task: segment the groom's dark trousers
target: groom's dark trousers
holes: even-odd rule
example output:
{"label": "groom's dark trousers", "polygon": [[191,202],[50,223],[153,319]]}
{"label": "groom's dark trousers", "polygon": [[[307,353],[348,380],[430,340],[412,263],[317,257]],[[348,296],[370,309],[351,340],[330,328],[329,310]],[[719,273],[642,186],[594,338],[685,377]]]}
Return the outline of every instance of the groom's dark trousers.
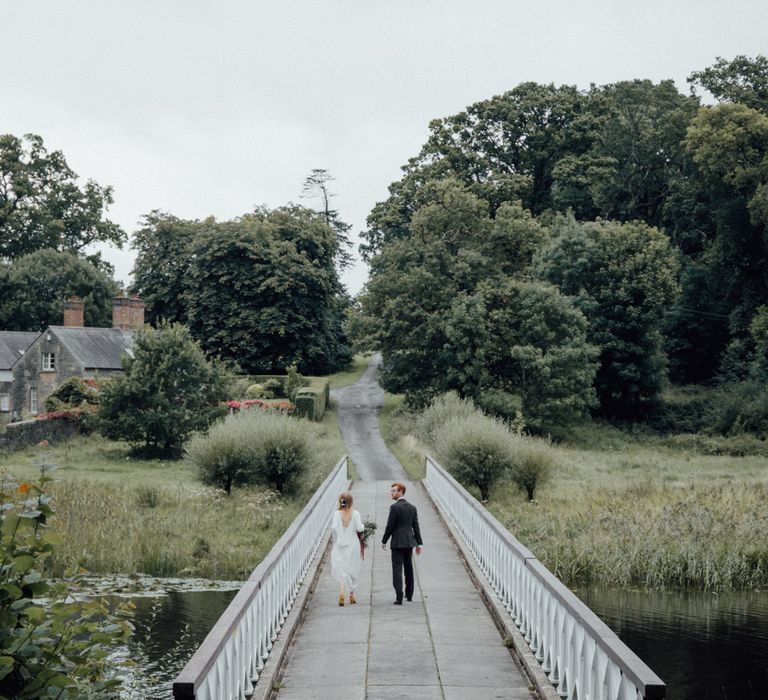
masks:
{"label": "groom's dark trousers", "polygon": [[396,595],[396,599],[402,601],[403,597],[403,573],[405,578],[405,597],[409,600],[413,597],[414,587],[414,574],[412,556],[412,548],[391,548],[391,553],[393,580],[393,585]]}

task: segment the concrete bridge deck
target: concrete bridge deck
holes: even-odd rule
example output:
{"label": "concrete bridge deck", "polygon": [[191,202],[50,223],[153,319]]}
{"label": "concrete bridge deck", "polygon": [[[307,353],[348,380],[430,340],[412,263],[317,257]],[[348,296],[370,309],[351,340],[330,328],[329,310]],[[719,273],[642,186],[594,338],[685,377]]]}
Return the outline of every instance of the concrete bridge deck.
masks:
{"label": "concrete bridge deck", "polygon": [[376,361],[356,385],[335,393],[338,401],[342,431],[361,480],[353,485],[355,505],[364,519],[373,519],[380,527],[367,550],[358,585],[356,605],[338,606],[338,584],[332,577],[328,560],[309,599],[305,620],[297,633],[285,665],[277,700],[378,700],[403,699],[482,700],[489,698],[520,700],[534,698],[527,680],[503,642],[455,547],[421,485],[409,482],[405,498],[418,507],[424,550],[415,560],[416,587],[413,600],[395,607],[389,552],[382,551],[379,544],[390,506],[389,485],[393,480],[405,478],[402,468],[383,443],[378,428],[378,410],[384,397],[377,383]]}

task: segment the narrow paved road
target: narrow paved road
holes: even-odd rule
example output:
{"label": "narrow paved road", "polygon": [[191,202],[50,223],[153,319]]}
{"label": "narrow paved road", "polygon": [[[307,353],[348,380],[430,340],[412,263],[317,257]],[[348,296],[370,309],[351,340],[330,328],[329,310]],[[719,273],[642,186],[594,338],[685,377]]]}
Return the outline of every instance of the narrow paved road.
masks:
{"label": "narrow paved road", "polygon": [[384,401],[384,392],[378,382],[379,368],[381,364],[381,355],[377,353],[373,357],[366,371],[356,383],[332,392],[332,397],[337,399],[340,429],[350,457],[354,463],[359,481],[389,480],[404,480],[408,477],[399,462],[386,445],[381,435],[378,416]]}
{"label": "narrow paved road", "polygon": [[[384,395],[376,381],[380,358],[375,358],[360,381],[336,392],[343,437],[355,462],[359,479],[352,488],[356,506],[364,520],[374,520],[380,527],[368,549],[358,584],[356,605],[337,606],[338,584],[331,576],[329,561],[325,564],[316,587],[309,598],[305,621],[297,632],[277,695],[277,700],[532,700],[528,683],[503,643],[454,546],[420,482],[409,482],[402,467],[386,447],[378,429],[378,413]],[[422,555],[415,560],[416,586],[413,601],[394,607],[389,552],[382,551],[379,544],[390,506],[389,485],[394,478],[407,483],[406,498],[417,507],[425,546]]]}

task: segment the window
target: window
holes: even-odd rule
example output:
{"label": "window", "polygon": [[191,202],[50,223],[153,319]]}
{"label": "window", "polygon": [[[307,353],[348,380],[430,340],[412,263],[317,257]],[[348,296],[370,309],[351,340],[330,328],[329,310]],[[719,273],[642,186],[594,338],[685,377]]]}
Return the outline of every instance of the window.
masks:
{"label": "window", "polygon": [[55,353],[42,353],[42,371],[55,371]]}
{"label": "window", "polygon": [[30,411],[33,415],[38,413],[38,397],[36,388],[30,388],[29,393],[29,397]]}
{"label": "window", "polygon": [[10,400],[8,394],[0,394],[0,412],[10,412]]}

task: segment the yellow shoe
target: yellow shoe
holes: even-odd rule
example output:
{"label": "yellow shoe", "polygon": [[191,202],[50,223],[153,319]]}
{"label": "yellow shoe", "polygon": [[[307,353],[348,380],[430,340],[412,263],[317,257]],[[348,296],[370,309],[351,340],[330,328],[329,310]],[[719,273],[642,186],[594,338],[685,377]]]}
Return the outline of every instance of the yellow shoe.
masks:
{"label": "yellow shoe", "polygon": [[339,600],[338,602],[339,606],[344,606],[345,602],[343,593],[339,595]]}
{"label": "yellow shoe", "polygon": [[349,604],[356,604],[356,602],[357,602],[355,597],[354,594],[350,593],[349,598]]}

